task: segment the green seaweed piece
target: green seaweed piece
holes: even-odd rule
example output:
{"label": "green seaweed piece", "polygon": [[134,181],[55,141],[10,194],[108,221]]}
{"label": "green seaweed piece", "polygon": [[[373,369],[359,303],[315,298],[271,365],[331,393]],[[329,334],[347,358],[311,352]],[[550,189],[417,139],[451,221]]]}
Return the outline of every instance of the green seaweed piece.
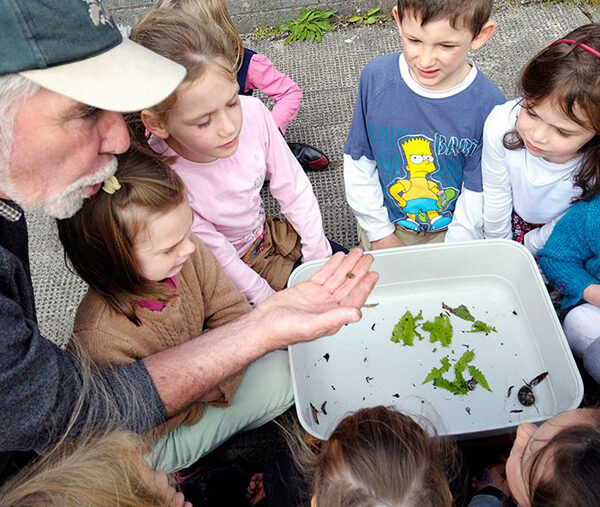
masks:
{"label": "green seaweed piece", "polygon": [[491,392],[492,391],[488,383],[486,378],[482,372],[477,368],[469,364],[468,369],[471,376],[475,381],[485,389]]}
{"label": "green seaweed piece", "polygon": [[446,356],[440,360],[442,367],[440,368],[433,367],[425,379],[422,383],[423,384],[427,383],[437,378],[441,378],[443,374],[449,370],[451,365],[449,360]]}
{"label": "green seaweed piece", "polygon": [[454,394],[468,394],[468,389],[466,383],[462,383],[457,381],[450,381],[442,377],[438,377],[433,380],[433,385],[440,388],[444,389]]}
{"label": "green seaweed piece", "polygon": [[473,333],[480,332],[484,332],[487,336],[491,332],[497,332],[497,329],[493,326],[489,325],[482,321],[477,321],[473,322],[471,329],[465,332]]}
{"label": "green seaweed piece", "polygon": [[466,350],[455,364],[454,369],[460,373],[464,372],[467,367],[467,364],[473,360],[475,356],[475,352],[472,350]]}
{"label": "green seaweed piece", "polygon": [[466,305],[462,304],[455,308],[449,306],[442,302],[442,308],[457,316],[457,317],[467,321],[474,322],[475,320],[474,316],[470,312]]}
{"label": "green seaweed piece", "polygon": [[397,343],[401,342],[405,346],[414,346],[414,337],[418,336],[420,340],[424,338],[416,329],[417,325],[422,319],[422,311],[419,312],[417,316],[413,316],[411,312],[407,310],[394,327],[391,339],[392,342]]}
{"label": "green seaweed piece", "polygon": [[430,333],[429,341],[432,343],[439,341],[444,348],[449,346],[452,340],[453,333],[453,329],[448,316],[444,314],[435,317],[433,321],[427,321],[422,324],[422,329]]}
{"label": "green seaweed piece", "polygon": [[[443,367],[439,368],[433,367],[423,382],[423,383],[432,382],[434,386],[444,389],[454,394],[467,394],[469,391],[466,380],[463,374],[468,366],[473,378],[478,381],[478,378],[482,378],[484,382],[481,385],[491,391],[483,374],[476,368],[472,372],[471,368],[468,364],[474,359],[475,355],[474,350],[466,350],[454,365],[454,373],[455,377],[452,381],[443,377],[443,374],[450,370],[450,360],[446,357],[439,360]],[[477,376],[477,379],[473,373],[474,371]]]}

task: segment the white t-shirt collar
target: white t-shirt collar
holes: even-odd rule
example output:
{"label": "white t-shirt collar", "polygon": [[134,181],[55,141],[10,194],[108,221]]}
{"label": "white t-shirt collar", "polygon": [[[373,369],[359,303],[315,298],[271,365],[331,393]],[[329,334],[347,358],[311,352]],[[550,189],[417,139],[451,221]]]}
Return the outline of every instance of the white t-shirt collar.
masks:
{"label": "white t-shirt collar", "polygon": [[470,86],[476,78],[478,72],[473,61],[468,58],[466,62],[470,64],[471,68],[464,80],[458,84],[446,90],[432,90],[424,87],[415,80],[410,73],[409,68],[403,53],[401,53],[399,57],[399,70],[402,78],[410,89],[418,95],[428,98],[446,98],[458,94]]}

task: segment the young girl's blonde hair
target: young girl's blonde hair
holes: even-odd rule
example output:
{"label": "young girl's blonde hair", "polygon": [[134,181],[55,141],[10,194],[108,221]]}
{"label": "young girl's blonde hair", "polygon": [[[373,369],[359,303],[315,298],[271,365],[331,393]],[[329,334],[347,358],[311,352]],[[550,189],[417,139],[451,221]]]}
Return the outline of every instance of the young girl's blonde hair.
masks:
{"label": "young girl's blonde hair", "polygon": [[[115,376],[111,385],[117,388],[125,398],[120,404],[115,400],[114,395],[93,371],[94,366],[86,352],[76,341],[69,352],[78,363],[81,383],[81,392],[64,427],[58,422],[49,436],[47,448],[39,449],[41,456],[0,485],[0,506],[5,507],[57,507],[70,506],[93,507],[117,506],[130,507],[161,507],[170,504],[171,494],[155,482],[155,476],[146,459],[154,435],[146,430],[157,423],[148,411],[138,392],[130,388]],[[138,421],[134,426],[130,421]]]}
{"label": "young girl's blonde hair", "polygon": [[317,507],[366,507],[371,506],[444,507],[453,505],[448,481],[453,478],[456,462],[453,449],[447,441],[432,437],[410,417],[389,408],[379,406],[361,410],[347,417],[339,423],[327,441],[323,443],[320,451],[303,445],[299,451],[299,464],[311,479],[313,499]]}
{"label": "young girl's blonde hair", "polygon": [[66,506],[99,507],[112,506],[135,507],[162,507],[170,504],[167,494],[156,484],[154,474],[150,469],[144,458],[144,453],[147,449],[139,436],[122,430],[116,430],[95,434],[89,434],[74,441],[66,441],[40,460],[7,482],[0,490],[0,505],[5,507]]}
{"label": "young girl's blonde hair", "polygon": [[71,265],[83,280],[103,296],[112,310],[125,316],[139,326],[140,322],[137,315],[139,300],[157,300],[165,303],[174,297],[171,289],[163,284],[145,279],[141,274],[134,252],[137,237],[146,230],[149,214],[168,212],[187,200],[186,188],[178,175],[170,169],[167,158],[159,156],[147,148],[143,151],[131,147],[126,153],[117,156],[118,168],[115,175],[121,188],[112,194],[101,190],[95,195],[85,201],[81,209],[71,218],[57,221],[59,236]]}
{"label": "young girl's blonde hair", "polygon": [[177,100],[179,90],[185,85],[203,76],[211,65],[215,65],[233,82],[237,81],[236,74],[233,68],[236,57],[232,53],[231,45],[223,30],[214,23],[200,22],[196,19],[177,9],[155,8],[149,11],[140,21],[133,26],[130,37],[135,42],[165,57],[182,65],[187,71],[186,77],[183,82],[169,97],[159,104],[150,108],[160,118],[166,121],[169,112]]}
{"label": "young girl's blonde hair", "polygon": [[156,7],[159,8],[178,9],[187,14],[198,19],[201,22],[216,23],[225,33],[230,42],[235,59],[233,66],[235,72],[239,71],[243,62],[244,48],[242,40],[228,12],[226,4],[224,0],[158,0]]}

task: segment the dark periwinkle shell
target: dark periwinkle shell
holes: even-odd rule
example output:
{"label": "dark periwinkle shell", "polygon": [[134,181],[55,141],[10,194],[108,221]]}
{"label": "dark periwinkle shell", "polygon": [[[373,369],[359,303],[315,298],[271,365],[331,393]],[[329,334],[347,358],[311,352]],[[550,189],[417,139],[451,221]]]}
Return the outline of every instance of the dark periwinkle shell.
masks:
{"label": "dark periwinkle shell", "polygon": [[531,387],[526,385],[519,389],[518,394],[518,399],[521,404],[525,406],[532,406],[535,402],[535,397],[533,391]]}

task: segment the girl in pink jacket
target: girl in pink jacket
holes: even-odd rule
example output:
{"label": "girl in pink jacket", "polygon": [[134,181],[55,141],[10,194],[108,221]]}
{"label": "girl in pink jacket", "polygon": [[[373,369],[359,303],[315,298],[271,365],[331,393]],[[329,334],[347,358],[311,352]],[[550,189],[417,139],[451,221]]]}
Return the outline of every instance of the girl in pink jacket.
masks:
{"label": "girl in pink jacket", "polygon": [[[281,135],[272,116],[259,99],[240,95],[227,38],[217,24],[196,24],[180,10],[152,9],[132,30],[131,39],[186,67],[187,77],[173,94],[162,103],[141,113],[141,119],[153,136],[149,142],[156,152],[174,157],[173,167],[187,186],[194,215],[192,230],[213,252],[236,287],[253,303],[258,303],[276,291],[283,289],[294,266],[297,262],[330,257],[333,248],[325,236],[318,204],[309,181]],[[269,180],[270,191],[278,202],[285,220],[266,216],[260,193],[265,179]]]}

